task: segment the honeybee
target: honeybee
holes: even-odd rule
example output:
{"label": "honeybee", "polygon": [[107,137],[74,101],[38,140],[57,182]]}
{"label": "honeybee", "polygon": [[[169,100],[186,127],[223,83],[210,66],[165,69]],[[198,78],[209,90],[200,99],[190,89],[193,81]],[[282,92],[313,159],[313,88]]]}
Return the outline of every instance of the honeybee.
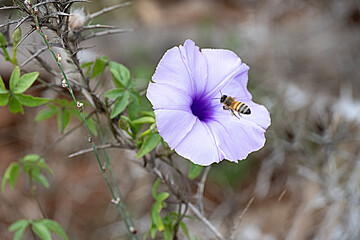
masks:
{"label": "honeybee", "polygon": [[244,103],[239,101],[236,101],[235,98],[226,95],[222,95],[219,102],[224,104],[223,107],[224,110],[229,110],[236,116],[234,112],[235,111],[239,113],[240,114],[247,114],[247,115],[251,114],[251,111],[249,107]]}

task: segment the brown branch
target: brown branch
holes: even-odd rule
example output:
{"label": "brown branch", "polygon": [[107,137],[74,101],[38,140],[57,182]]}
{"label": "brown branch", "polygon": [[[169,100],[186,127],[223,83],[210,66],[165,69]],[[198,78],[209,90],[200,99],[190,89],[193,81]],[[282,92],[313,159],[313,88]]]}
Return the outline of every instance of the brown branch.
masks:
{"label": "brown branch", "polygon": [[133,3],[129,2],[125,2],[125,3],[118,4],[107,8],[105,8],[99,11],[89,15],[88,18],[88,20],[92,19],[106,13],[114,10],[118,8],[123,7],[129,6]]}

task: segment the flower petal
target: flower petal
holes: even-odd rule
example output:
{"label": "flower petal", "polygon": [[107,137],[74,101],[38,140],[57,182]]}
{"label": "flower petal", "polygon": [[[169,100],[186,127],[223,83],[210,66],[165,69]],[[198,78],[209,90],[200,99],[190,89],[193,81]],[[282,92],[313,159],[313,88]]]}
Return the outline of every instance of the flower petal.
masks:
{"label": "flower petal", "polygon": [[185,41],[184,46],[179,47],[182,58],[189,74],[192,88],[192,93],[197,96],[201,96],[205,89],[207,77],[207,63],[204,55],[200,51],[199,47],[195,45],[193,41],[189,39]]}
{"label": "flower petal", "polygon": [[196,121],[197,117],[194,116],[191,111],[177,110],[169,110],[161,109],[159,110],[155,110],[156,123],[159,133],[168,144],[171,149],[174,149],[185,137],[191,130]]}
{"label": "flower petal", "polygon": [[235,97],[237,101],[242,101],[244,102],[249,101],[253,98],[252,97],[251,93],[249,92],[247,88],[248,78],[248,72],[249,68],[246,64],[242,64],[238,74],[221,89],[223,95],[224,94],[233,97]]}
{"label": "flower petal", "polygon": [[174,47],[168,50],[160,61],[152,78],[155,83],[160,83],[170,85],[191,95],[192,93],[192,85],[186,66],[185,66],[181,56],[180,51],[178,47]]}
{"label": "flower petal", "polygon": [[147,93],[147,97],[151,102],[153,106],[154,110],[159,109],[189,109],[192,102],[192,100],[189,95],[185,92],[167,84],[157,83],[150,83],[148,87]]}
{"label": "flower petal", "polygon": [[250,152],[256,151],[263,147],[265,143],[265,135],[264,137],[265,130],[253,123],[240,119],[238,119],[233,116],[222,116],[224,117],[219,117],[215,120],[207,123],[211,129],[217,143],[217,147],[220,148],[224,155],[224,158],[230,161],[236,162],[239,160],[245,159]]}
{"label": "flower petal", "polygon": [[220,49],[202,49],[202,52],[206,58],[208,66],[208,80],[206,88],[206,91],[209,96],[211,96],[218,93],[227,83],[231,81],[234,77],[246,72],[246,74],[249,69],[247,65],[242,63],[240,58],[234,53],[232,51]]}
{"label": "flower petal", "polygon": [[175,150],[178,154],[192,161],[193,163],[201,165],[209,165],[215,162],[219,162],[223,158],[219,155],[218,148],[214,141],[214,137],[207,125],[202,122],[196,117],[196,122],[193,126],[191,130],[185,137],[178,145]]}
{"label": "flower petal", "polygon": [[256,124],[265,130],[266,129],[270,126],[271,123],[270,114],[266,108],[262,105],[257,104],[251,101],[249,102],[243,102],[246,103],[248,105],[251,111],[251,114],[247,115],[243,114],[241,116],[243,119]]}

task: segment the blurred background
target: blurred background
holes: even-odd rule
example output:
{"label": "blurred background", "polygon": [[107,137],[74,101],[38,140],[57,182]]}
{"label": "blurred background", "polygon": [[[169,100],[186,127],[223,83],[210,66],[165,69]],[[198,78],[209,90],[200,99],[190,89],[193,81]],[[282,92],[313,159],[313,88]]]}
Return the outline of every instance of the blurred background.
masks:
{"label": "blurred background", "polygon": [[[182,44],[189,38],[202,48],[226,48],[235,52],[250,66],[249,79],[249,89],[255,102],[265,105],[271,113],[272,123],[266,134],[267,140],[265,147],[237,164],[224,161],[211,167],[204,191],[204,207],[206,218],[226,237],[232,235],[237,239],[252,240],[301,239],[360,239],[360,101],[360,1],[356,0],[296,0],[135,0],[131,6],[121,8],[95,19],[92,23],[108,24],[125,28],[132,28],[133,32],[105,36],[87,41],[82,44],[91,48],[83,51],[78,55],[83,63],[104,55],[127,66],[140,90],[146,88],[158,62],[167,49]],[[110,203],[110,196],[93,154],[89,153],[73,158],[68,158],[69,154],[88,147],[85,129],[79,128],[46,153],[45,159],[54,171],[54,175],[47,175],[51,185],[49,189],[38,187],[39,198],[49,218],[56,220],[64,227],[71,239],[127,239],[126,231],[119,215]],[[35,115],[43,108],[25,108],[25,115],[10,113],[7,107],[0,107],[0,177],[9,164],[29,153],[42,153],[60,137],[55,118],[34,124]],[[141,237],[150,227],[150,211],[152,203],[151,188],[155,178],[142,167],[142,161],[131,151],[111,149],[109,151],[119,184]],[[0,195],[0,239],[12,239],[13,235],[6,230],[10,224],[21,218],[39,218],[40,214],[29,192],[27,179],[20,177],[16,190],[8,188]],[[185,219],[192,237],[197,236],[201,239],[217,239],[199,220]],[[75,5],[91,13],[120,2],[107,0]],[[7,82],[12,70],[12,65],[4,61],[2,56],[0,63],[0,75]],[[33,93],[45,97],[53,97],[51,90],[35,89]],[[33,33],[21,48],[29,47],[38,37]],[[179,159],[176,164],[186,172],[189,165],[187,161]],[[40,68],[34,60],[25,67],[29,71]],[[104,77],[104,91],[112,88],[110,78]],[[1,11],[0,22],[4,23],[11,12]],[[18,57],[25,59],[28,53],[20,48]],[[43,71],[41,76],[59,84]],[[192,192],[196,192],[197,177],[192,183]],[[77,125],[77,121],[73,118],[68,129]],[[12,5],[11,1],[0,1],[0,5]],[[250,200],[251,205],[242,216],[244,209]],[[144,98],[143,106],[150,107]],[[14,11],[11,18],[19,18]],[[159,191],[166,191],[166,187],[160,187]],[[43,58],[50,57],[46,51]],[[173,208],[170,201],[167,208]]]}

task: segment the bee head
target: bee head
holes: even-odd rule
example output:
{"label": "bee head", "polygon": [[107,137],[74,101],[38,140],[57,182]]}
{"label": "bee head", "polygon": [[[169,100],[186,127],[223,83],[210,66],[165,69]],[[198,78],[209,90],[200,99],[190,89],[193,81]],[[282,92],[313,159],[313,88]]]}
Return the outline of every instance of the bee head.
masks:
{"label": "bee head", "polygon": [[220,99],[220,103],[224,103],[227,97],[227,95],[222,95],[222,97]]}

